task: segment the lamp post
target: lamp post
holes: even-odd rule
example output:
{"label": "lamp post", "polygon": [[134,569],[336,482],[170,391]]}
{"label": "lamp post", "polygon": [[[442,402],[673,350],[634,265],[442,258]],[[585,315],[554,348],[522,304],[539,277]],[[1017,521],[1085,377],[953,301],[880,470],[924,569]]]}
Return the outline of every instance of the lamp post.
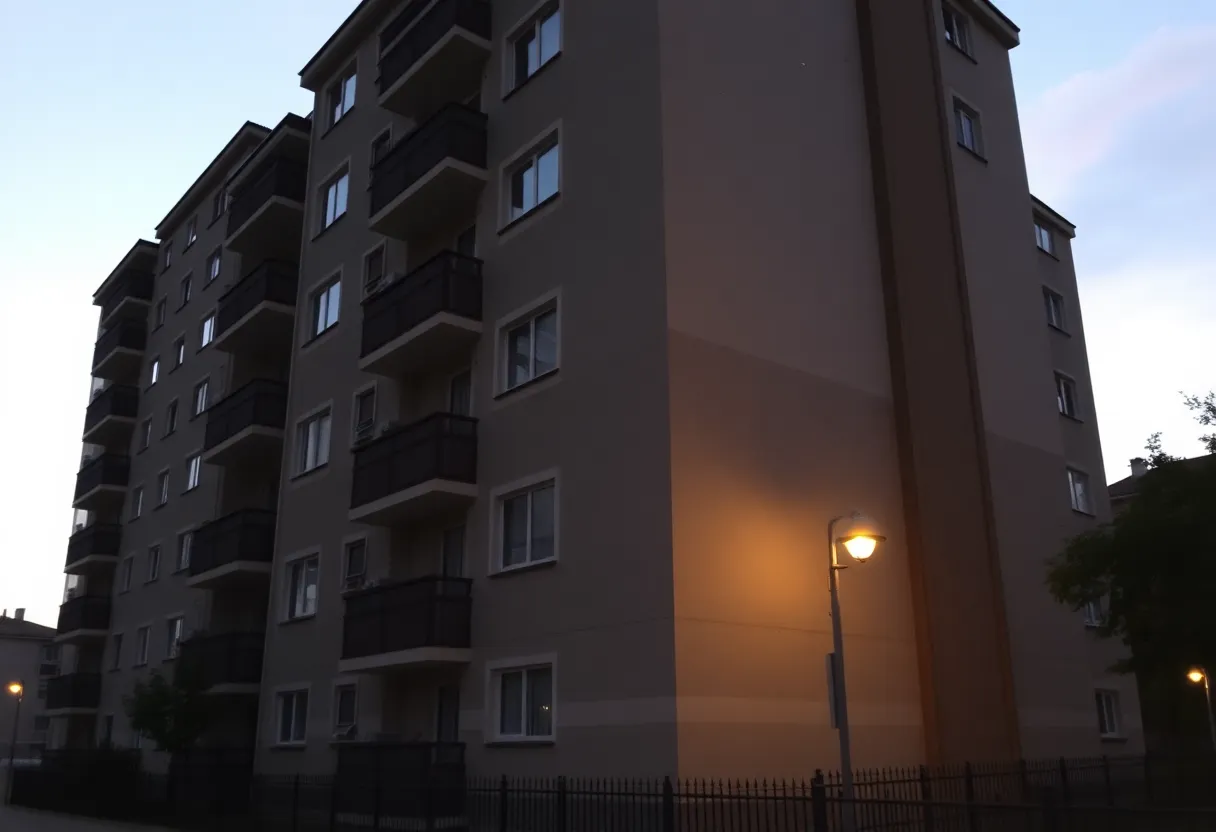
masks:
{"label": "lamp post", "polygon": [[16,698],[16,704],[10,748],[10,752],[5,792],[5,804],[9,803],[11,799],[11,790],[12,784],[20,709],[23,698],[24,687],[21,681],[13,681],[8,684],[6,689],[9,694]]}
{"label": "lamp post", "polygon": [[1213,716],[1211,697],[1211,692],[1208,675],[1203,667],[1197,666],[1190,669],[1187,675],[1188,680],[1195,684],[1202,682],[1204,688],[1206,703],[1206,710],[1211,738],[1213,745],[1213,749],[1216,750],[1216,717]]}
{"label": "lamp post", "polygon": [[833,518],[828,524],[830,606],[833,634],[833,647],[831,680],[834,711],[839,737],[844,830],[850,832],[855,828],[855,815],[850,737],[848,719],[842,627],[838,591],[838,572],[848,567],[839,560],[839,546],[843,546],[846,552],[858,563],[864,563],[873,555],[879,544],[885,539],[874,522],[858,512],[848,515]]}

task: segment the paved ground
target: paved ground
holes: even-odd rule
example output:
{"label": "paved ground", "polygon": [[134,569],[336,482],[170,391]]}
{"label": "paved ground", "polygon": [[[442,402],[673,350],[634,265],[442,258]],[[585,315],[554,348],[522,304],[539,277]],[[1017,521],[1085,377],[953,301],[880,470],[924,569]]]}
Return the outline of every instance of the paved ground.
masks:
{"label": "paved ground", "polygon": [[137,829],[143,832],[167,832],[155,827],[125,824],[117,824],[81,819],[73,816],[34,811],[0,806],[0,831],[5,832],[132,832]]}

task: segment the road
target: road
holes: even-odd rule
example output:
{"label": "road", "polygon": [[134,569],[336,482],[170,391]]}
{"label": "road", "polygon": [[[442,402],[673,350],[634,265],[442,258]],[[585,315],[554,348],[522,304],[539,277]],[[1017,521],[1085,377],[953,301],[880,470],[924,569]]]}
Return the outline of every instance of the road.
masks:
{"label": "road", "polygon": [[127,824],[119,824],[89,820],[72,816],[0,806],[0,831],[5,832],[132,832],[136,830],[143,832],[168,832],[155,827]]}

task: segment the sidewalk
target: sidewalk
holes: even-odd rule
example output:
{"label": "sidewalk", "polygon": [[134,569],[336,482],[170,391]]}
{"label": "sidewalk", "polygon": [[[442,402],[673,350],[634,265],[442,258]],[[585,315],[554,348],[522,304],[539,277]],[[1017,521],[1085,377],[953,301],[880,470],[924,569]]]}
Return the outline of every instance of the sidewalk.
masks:
{"label": "sidewalk", "polygon": [[85,819],[74,816],[21,809],[0,805],[0,831],[5,832],[131,832],[136,829],[145,832],[169,832],[163,828],[131,824],[118,824]]}

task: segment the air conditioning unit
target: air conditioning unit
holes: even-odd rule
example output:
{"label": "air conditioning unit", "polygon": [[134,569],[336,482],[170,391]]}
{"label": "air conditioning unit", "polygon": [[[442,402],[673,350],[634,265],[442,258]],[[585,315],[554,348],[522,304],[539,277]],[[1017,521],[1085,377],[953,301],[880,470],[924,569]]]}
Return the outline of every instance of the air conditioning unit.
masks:
{"label": "air conditioning unit", "polygon": [[394,283],[403,276],[397,272],[390,272],[375,278],[367,280],[364,285],[364,298],[369,297],[385,289]]}
{"label": "air conditioning unit", "polygon": [[352,591],[364,587],[365,583],[365,576],[362,574],[347,576],[344,581],[344,591]]}
{"label": "air conditioning unit", "polygon": [[354,442],[356,446],[370,441],[373,437],[375,426],[373,421],[367,420],[356,425],[354,432]]}
{"label": "air conditioning unit", "polygon": [[333,732],[333,739],[336,741],[351,741],[358,737],[357,724],[352,724],[348,726],[340,727]]}

